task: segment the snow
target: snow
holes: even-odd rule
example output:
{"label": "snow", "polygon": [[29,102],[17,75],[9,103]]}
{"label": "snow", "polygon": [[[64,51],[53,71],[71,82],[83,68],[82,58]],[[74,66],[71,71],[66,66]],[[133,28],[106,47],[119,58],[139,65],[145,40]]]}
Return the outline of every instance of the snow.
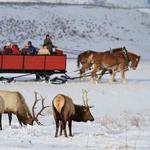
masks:
{"label": "snow", "polygon": [[122,1],[118,0],[106,0],[105,3],[109,5],[109,4],[114,6],[117,7],[131,8],[142,7],[147,7],[147,6],[149,2],[148,0],[129,0],[131,1],[125,0],[120,0]]}
{"label": "snow", "polygon": [[144,7],[148,7],[149,2],[150,4],[149,0],[120,0],[122,1],[118,0],[0,0],[1,3],[46,3],[63,4],[85,4],[90,5],[88,4],[96,5],[100,5],[112,7],[118,7],[129,8]]}
{"label": "snow", "polygon": [[[66,3],[68,2],[80,4],[99,4],[104,5],[99,7],[93,6],[56,5],[41,5],[7,4],[0,5],[0,35],[1,47],[8,40],[13,41],[18,43],[21,48],[24,40],[29,39],[33,41],[34,45],[39,46],[47,32],[51,33],[54,37],[53,42],[61,48],[66,48],[68,52],[78,53],[85,50],[90,49],[101,51],[116,47],[125,46],[129,51],[137,53],[141,56],[141,60],[136,70],[130,70],[126,72],[127,84],[121,82],[119,72],[116,77],[117,82],[110,84],[108,83],[109,75],[105,75],[102,79],[101,83],[93,84],[89,82],[89,78],[81,82],[78,79],[74,80],[69,80],[66,84],[56,85],[50,83],[40,82],[33,82],[34,76],[19,78],[13,83],[0,82],[0,90],[20,91],[25,98],[28,105],[31,110],[34,99],[34,92],[36,91],[44,97],[46,105],[51,105],[52,100],[57,93],[62,93],[71,97],[76,104],[82,104],[82,89],[86,89],[88,92],[89,105],[93,106],[91,112],[95,118],[94,122],[81,123],[73,122],[73,137],[64,138],[64,135],[54,139],[55,125],[52,114],[51,107],[44,112],[45,116],[39,117],[44,126],[38,126],[35,122],[33,126],[30,125],[21,127],[20,126],[15,116],[13,116],[12,126],[8,127],[8,121],[7,114],[3,115],[3,129],[0,133],[0,149],[5,150],[24,150],[28,149],[33,150],[45,150],[50,149],[61,150],[66,149],[73,150],[77,149],[82,150],[118,150],[150,150],[150,91],[150,42],[150,26],[149,1],[143,0],[135,0],[121,1],[117,0],[95,1],[71,1],[63,1]],[[75,75],[74,70],[76,70],[76,59],[67,59],[67,70],[69,75]],[[39,110],[40,105],[37,106]]]}
{"label": "snow", "polygon": [[[117,77],[117,83],[111,84],[111,86],[108,82],[108,76],[104,77],[101,83],[96,85],[88,82],[89,79],[81,83],[80,80],[70,81],[66,84],[60,85],[53,85],[49,83],[39,82],[34,82],[28,79],[21,79],[15,82],[9,83],[0,83],[1,89],[6,90],[16,90],[21,92],[25,96],[27,103],[31,109],[32,104],[34,99],[34,92],[36,91],[40,94],[45,98],[46,105],[50,105],[53,98],[56,94],[61,93],[65,94],[71,97],[76,104],[82,104],[82,89],[86,89],[88,92],[89,105],[95,106],[90,109],[95,119],[94,122],[83,123],[79,123],[73,122],[73,137],[65,138],[64,136],[56,138],[54,138],[54,134],[55,128],[54,120],[52,116],[51,111],[46,111],[45,114],[40,120],[45,126],[39,126],[35,124],[32,126],[28,126],[20,127],[19,123],[17,122],[15,117],[13,117],[13,123],[12,127],[8,127],[8,121],[6,115],[4,115],[3,120],[3,129],[0,135],[0,144],[1,148],[6,149],[50,149],[66,149],[67,146],[70,150],[81,149],[96,149],[94,150],[109,149],[111,150],[116,149],[134,149],[143,150],[141,149],[149,150],[150,146],[150,141],[149,143],[150,135],[150,115],[149,117],[150,109],[149,95],[150,83],[149,85],[150,68],[149,63],[145,62],[141,62],[136,71],[128,71],[126,74],[128,80],[128,84],[121,83],[119,75]],[[69,66],[76,66],[76,60],[71,60],[71,59],[67,61],[71,72],[74,68]]]}
{"label": "snow", "polygon": [[139,11],[144,12],[142,13],[149,14],[150,13],[150,9],[142,8],[144,9],[139,9]]}

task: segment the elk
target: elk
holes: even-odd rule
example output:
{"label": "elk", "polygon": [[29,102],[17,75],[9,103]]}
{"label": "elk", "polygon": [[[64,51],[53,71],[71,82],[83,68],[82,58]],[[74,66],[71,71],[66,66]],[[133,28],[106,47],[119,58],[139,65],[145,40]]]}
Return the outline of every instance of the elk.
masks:
{"label": "elk", "polygon": [[[7,113],[8,115],[9,122],[9,126],[11,126],[12,116],[12,114],[16,115],[17,118],[21,126],[22,126],[22,122],[25,125],[30,124],[28,125],[33,125],[34,120],[38,125],[43,125],[39,122],[38,118],[39,114],[40,116],[42,112],[48,106],[44,106],[44,99],[41,95],[41,99],[37,99],[37,94],[35,91],[35,99],[34,103],[32,107],[32,114],[31,114],[29,109],[22,94],[20,92],[16,91],[1,91],[0,89],[0,128],[2,131],[1,118],[1,117],[3,113]],[[39,112],[35,115],[35,108],[38,101],[39,101],[41,100],[42,104],[42,107]]]}
{"label": "elk", "polygon": [[58,135],[58,131],[60,126],[60,137],[62,134],[62,130],[64,130],[64,134],[66,138],[67,136],[66,127],[67,121],[68,123],[69,131],[69,135],[72,136],[72,121],[83,122],[87,122],[88,120],[90,121],[94,121],[94,118],[91,113],[90,110],[90,108],[92,107],[88,106],[87,95],[87,91],[85,90],[83,90],[83,104],[85,105],[78,105],[74,104],[71,98],[65,95],[61,94],[56,95],[53,100],[52,103],[53,114],[56,125],[55,137],[59,136]]}
{"label": "elk", "polygon": [[0,130],[2,130],[2,125],[1,121],[2,115],[4,112],[4,101],[2,97],[0,95]]}

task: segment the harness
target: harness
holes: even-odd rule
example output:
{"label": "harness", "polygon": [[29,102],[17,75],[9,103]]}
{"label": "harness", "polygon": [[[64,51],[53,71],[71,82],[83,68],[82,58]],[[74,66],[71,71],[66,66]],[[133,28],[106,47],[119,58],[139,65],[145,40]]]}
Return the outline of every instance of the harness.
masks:
{"label": "harness", "polygon": [[122,48],[122,49],[125,59],[126,68],[128,69],[129,64],[129,60],[128,53],[125,47]]}
{"label": "harness", "polygon": [[[129,60],[127,51],[125,47],[123,47],[122,50],[123,56],[124,54],[126,68],[125,69],[126,72],[128,69],[129,64]],[[109,53],[114,55],[115,57],[116,64],[118,67],[119,63],[117,55],[116,57],[113,51],[113,49],[110,49]],[[109,70],[110,69],[106,68],[103,66],[104,67],[102,71],[100,76],[99,77],[100,80],[102,77],[105,73],[105,72]],[[114,66],[113,64],[112,66]],[[111,67],[110,65],[109,67]]]}
{"label": "harness", "polygon": [[[129,65],[129,60],[128,53],[125,47],[123,47],[122,50],[123,55],[124,55],[126,68],[127,70]],[[116,65],[120,64],[119,63],[118,59],[115,55],[116,61]],[[113,54],[114,54],[113,49],[110,49],[110,53]]]}

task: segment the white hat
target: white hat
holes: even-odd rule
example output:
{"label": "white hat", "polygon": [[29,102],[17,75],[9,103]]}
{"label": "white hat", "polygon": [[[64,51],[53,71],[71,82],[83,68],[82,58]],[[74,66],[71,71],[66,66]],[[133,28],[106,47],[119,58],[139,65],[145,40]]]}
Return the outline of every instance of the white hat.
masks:
{"label": "white hat", "polygon": [[10,46],[11,44],[12,43],[8,42],[7,41],[6,46]]}

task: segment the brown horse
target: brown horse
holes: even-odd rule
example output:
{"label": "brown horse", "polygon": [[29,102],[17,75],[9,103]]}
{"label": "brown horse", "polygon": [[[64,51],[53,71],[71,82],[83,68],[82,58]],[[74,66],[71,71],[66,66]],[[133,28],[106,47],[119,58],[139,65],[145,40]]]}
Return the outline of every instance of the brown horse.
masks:
{"label": "brown horse", "polygon": [[77,67],[80,68],[80,63],[82,65],[80,71],[80,79],[82,79],[83,75],[87,69],[90,69],[91,65],[91,63],[87,63],[88,57],[92,54],[98,53],[96,51],[88,50],[86,51],[85,51],[79,54],[77,60]]}
{"label": "brown horse", "polygon": [[115,76],[118,71],[120,71],[121,75],[121,79],[126,82],[125,75],[125,71],[128,67],[129,63],[131,63],[130,67],[134,70],[136,69],[140,60],[140,56],[139,56],[136,54],[129,52],[128,53],[124,46],[122,49],[124,51],[117,51],[116,53],[112,53],[102,52],[104,53],[91,54],[88,59],[88,63],[92,63],[93,67],[92,74],[92,80],[97,82],[98,80],[97,81],[96,71],[104,69],[113,71],[112,72],[112,74],[110,80],[109,80],[111,84],[114,80]]}
{"label": "brown horse", "polygon": [[[122,51],[122,48],[114,48],[116,49],[112,49],[104,52],[100,52],[89,50],[83,52],[78,55],[77,62],[77,67],[79,68],[81,63],[81,66],[82,64],[80,71],[80,79],[83,79],[83,76],[86,70],[91,68],[93,64],[94,63],[96,62],[91,62],[88,60],[89,56],[92,56],[90,55],[94,54],[94,56],[98,54],[105,53],[117,53]],[[106,70],[104,69],[101,74],[104,74]],[[95,59],[94,61],[96,61]]]}
{"label": "brown horse", "polygon": [[88,62],[87,61],[87,60],[90,55],[94,53],[98,53],[96,51],[88,50],[86,51],[85,51],[79,54],[77,58],[77,65],[78,69],[80,66],[80,62],[82,66],[83,65]]}

